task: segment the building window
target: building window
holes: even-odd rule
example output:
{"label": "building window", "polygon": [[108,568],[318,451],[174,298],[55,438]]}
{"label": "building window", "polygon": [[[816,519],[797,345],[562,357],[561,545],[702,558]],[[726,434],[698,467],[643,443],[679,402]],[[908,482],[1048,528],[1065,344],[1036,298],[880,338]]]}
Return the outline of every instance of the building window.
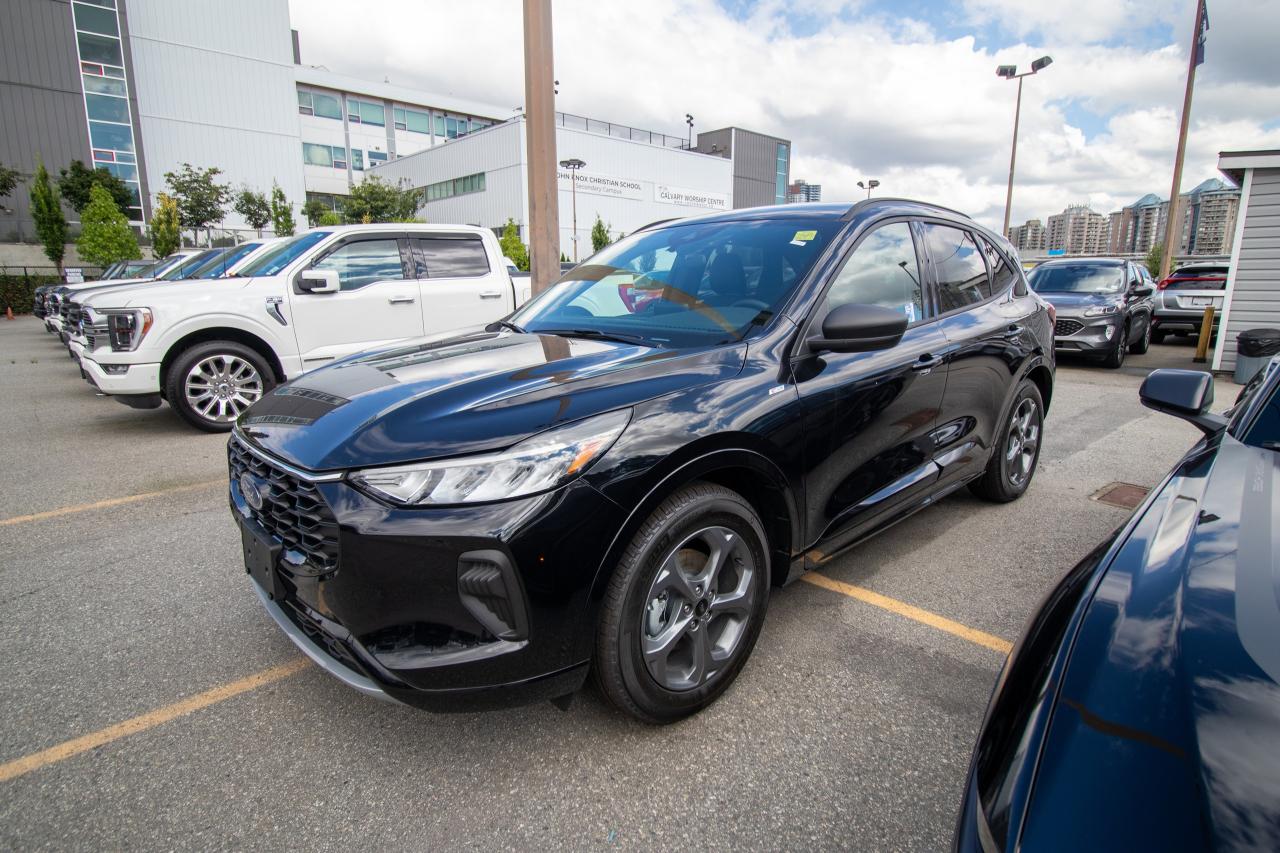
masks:
{"label": "building window", "polygon": [[88,121],[91,144],[95,148],[110,149],[133,152],[133,141],[131,128],[127,125],[106,123],[95,121]]}
{"label": "building window", "polygon": [[780,142],[777,146],[777,165],[775,185],[775,203],[781,204],[785,201],[787,185],[789,146]]}
{"label": "building window", "polygon": [[429,185],[425,189],[426,200],[431,201],[443,199],[458,195],[484,191],[486,187],[485,173],[477,173],[475,174],[439,182]]}
{"label": "building window", "polygon": [[369,151],[367,154],[370,168],[372,168],[383,163],[387,162],[388,158],[387,154],[383,152]]}
{"label": "building window", "polygon": [[115,37],[119,35],[116,13],[110,9],[94,5],[87,5],[83,3],[73,3],[73,13],[76,30]]}
{"label": "building window", "polygon": [[311,93],[303,90],[297,90],[298,107],[299,113],[305,115],[313,115],[313,102]]}
{"label": "building window", "polygon": [[363,100],[348,96],[347,101],[348,120],[354,123],[361,123],[379,126],[385,126],[385,110],[382,104]]}
{"label": "building window", "polygon": [[97,94],[85,94],[85,100],[88,117],[92,120],[112,122],[129,125],[129,114],[128,103],[124,98]]}
{"label": "building window", "polygon": [[298,89],[298,101],[299,113],[305,115],[311,115],[338,120],[342,119],[341,103],[337,97],[320,92]]}
{"label": "building window", "polygon": [[89,74],[82,74],[82,82],[86,93],[112,95],[123,98],[127,96],[124,80]]}
{"label": "building window", "polygon": [[364,166],[363,153],[361,149],[353,148],[351,150],[351,166],[353,170],[360,171],[364,171]]}
{"label": "building window", "polygon": [[118,38],[96,34],[80,32],[77,37],[81,61],[123,67],[123,62],[121,44]]}

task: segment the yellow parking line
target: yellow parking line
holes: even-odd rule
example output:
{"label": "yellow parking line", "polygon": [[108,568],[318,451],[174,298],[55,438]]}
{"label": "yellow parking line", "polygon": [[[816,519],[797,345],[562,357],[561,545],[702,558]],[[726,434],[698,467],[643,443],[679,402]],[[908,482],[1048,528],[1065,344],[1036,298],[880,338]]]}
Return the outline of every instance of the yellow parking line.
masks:
{"label": "yellow parking line", "polygon": [[1013,649],[1011,643],[999,637],[964,625],[931,612],[858,586],[839,581],[815,572],[809,572],[800,578],[812,584],[847,596],[948,633],[1005,655]]}
{"label": "yellow parking line", "polygon": [[29,523],[89,511],[109,508],[155,498],[209,487],[218,484],[226,483],[225,478],[151,492],[104,500],[92,503],[77,505],[26,515],[0,519],[0,527]]}
{"label": "yellow parking line", "polygon": [[62,761],[127,736],[150,729],[177,718],[293,675],[309,665],[308,658],[299,658],[292,661],[206,691],[176,703],[163,707],[49,748],[0,765],[0,782],[8,781],[28,773]]}

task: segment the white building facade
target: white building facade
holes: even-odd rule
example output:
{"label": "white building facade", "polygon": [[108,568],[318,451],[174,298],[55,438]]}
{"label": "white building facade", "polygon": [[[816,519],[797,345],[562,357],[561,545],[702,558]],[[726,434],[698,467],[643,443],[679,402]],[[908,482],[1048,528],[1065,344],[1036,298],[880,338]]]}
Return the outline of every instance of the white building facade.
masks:
{"label": "white building facade", "polygon": [[[559,174],[560,251],[571,259],[581,260],[592,254],[590,232],[597,215],[608,226],[612,239],[655,221],[733,209],[733,163],[727,158],[618,135],[558,125],[556,129],[557,161],[580,159],[584,164],[575,174],[561,167]],[[518,224],[522,239],[527,241],[528,205],[528,163],[524,117],[518,118],[380,165],[373,173],[391,182],[403,182],[424,192],[420,216],[427,221],[469,224],[500,230],[510,218]],[[573,223],[576,196],[576,231]]]}

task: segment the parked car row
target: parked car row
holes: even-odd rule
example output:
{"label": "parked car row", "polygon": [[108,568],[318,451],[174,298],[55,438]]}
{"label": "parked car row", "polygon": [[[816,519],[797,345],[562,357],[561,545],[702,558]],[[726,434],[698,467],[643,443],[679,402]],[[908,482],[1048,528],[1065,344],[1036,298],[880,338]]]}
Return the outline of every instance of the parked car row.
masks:
{"label": "parked car row", "polygon": [[316,228],[283,241],[256,241],[226,250],[190,250],[168,257],[147,272],[147,278],[65,285],[44,290],[37,297],[37,314],[68,347],[90,385],[131,407],[152,409],[167,401],[189,424],[206,431],[226,431],[251,404],[282,381],[360,350],[462,327],[481,325],[509,314],[528,298],[528,280],[517,286],[507,272],[493,232],[477,227],[408,224]]}

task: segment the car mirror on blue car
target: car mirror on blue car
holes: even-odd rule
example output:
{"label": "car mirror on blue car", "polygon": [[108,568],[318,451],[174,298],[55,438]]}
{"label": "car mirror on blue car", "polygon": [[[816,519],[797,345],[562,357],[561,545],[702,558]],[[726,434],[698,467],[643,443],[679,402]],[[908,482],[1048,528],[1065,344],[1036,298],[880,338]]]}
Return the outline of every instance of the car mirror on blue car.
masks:
{"label": "car mirror on blue car", "polygon": [[1143,406],[1187,420],[1207,435],[1214,434],[1226,426],[1226,419],[1208,411],[1213,401],[1213,376],[1207,372],[1181,369],[1158,369],[1149,374],[1140,387],[1139,396]]}

